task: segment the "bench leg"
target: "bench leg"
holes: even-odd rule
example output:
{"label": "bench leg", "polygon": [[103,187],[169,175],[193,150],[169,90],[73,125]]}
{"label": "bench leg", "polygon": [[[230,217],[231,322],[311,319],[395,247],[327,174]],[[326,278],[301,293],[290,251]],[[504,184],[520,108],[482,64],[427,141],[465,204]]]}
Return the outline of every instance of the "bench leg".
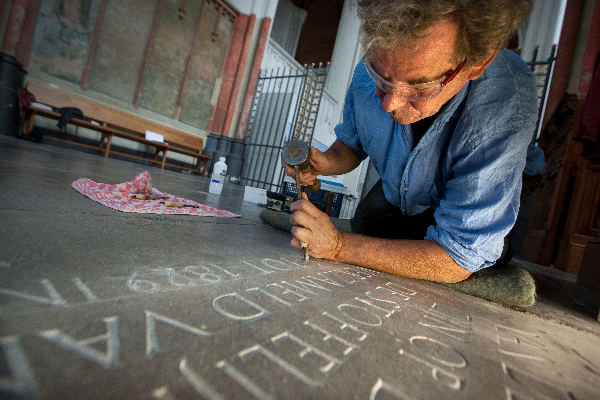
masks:
{"label": "bench leg", "polygon": [[32,130],[34,125],[35,111],[27,110],[24,117],[23,116],[21,135],[23,138],[27,138],[31,132]]}
{"label": "bench leg", "polygon": [[113,136],[112,134],[109,134],[107,138],[107,141],[104,154],[104,158],[107,158],[109,154],[112,140]]}
{"label": "bench leg", "polygon": [[162,154],[163,152],[161,163],[161,169],[164,169],[166,161],[167,155],[167,149],[162,149]]}
{"label": "bench leg", "polygon": [[106,138],[107,135],[105,133],[101,133],[101,137],[98,144],[97,153],[102,154],[104,149],[104,142]]}

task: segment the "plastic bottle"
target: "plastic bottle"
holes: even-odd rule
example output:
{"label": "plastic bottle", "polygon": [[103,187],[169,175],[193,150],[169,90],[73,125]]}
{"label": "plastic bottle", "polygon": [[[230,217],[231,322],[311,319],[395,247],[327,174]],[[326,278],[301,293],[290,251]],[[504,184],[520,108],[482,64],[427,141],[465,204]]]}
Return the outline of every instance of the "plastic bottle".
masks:
{"label": "plastic bottle", "polygon": [[227,173],[227,165],[225,162],[225,157],[220,157],[218,162],[214,164],[213,170],[209,187],[209,193],[217,194],[221,194],[222,189],[224,180]]}

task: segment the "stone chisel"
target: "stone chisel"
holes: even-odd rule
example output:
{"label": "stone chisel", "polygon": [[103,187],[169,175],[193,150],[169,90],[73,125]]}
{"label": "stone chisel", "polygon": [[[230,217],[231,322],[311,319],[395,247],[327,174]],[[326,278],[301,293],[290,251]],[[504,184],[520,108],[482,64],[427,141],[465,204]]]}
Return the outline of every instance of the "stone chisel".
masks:
{"label": "stone chisel", "polygon": [[[297,196],[297,200],[299,200],[302,198],[301,193],[301,187],[299,175],[299,170],[298,166],[294,166],[295,176],[296,186]],[[300,241],[300,243],[303,249],[304,249],[304,253],[305,261],[308,261],[309,257],[308,252],[308,245],[305,241]]]}
{"label": "stone chisel", "polygon": [[[282,160],[288,165],[294,168],[296,185],[297,199],[298,200],[302,199],[301,192],[302,194],[299,173],[302,171],[313,170],[310,164],[309,151],[309,147],[307,143],[296,139],[292,139],[283,146],[282,151]],[[308,186],[309,190],[315,192],[320,189],[321,183],[318,179],[315,179],[312,184]],[[307,243],[303,241],[299,241],[304,250],[304,254],[306,262],[309,259]]]}

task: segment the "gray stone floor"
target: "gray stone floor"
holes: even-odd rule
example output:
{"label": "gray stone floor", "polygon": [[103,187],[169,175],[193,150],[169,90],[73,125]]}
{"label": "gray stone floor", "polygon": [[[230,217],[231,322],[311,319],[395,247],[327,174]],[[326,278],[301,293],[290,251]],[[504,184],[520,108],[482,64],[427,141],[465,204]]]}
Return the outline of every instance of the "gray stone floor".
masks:
{"label": "gray stone floor", "polygon": [[[50,145],[27,142],[5,136],[0,141],[0,398],[69,399],[391,399],[522,399],[599,399],[600,374],[600,324],[570,301],[574,277],[545,273],[543,268],[532,266],[540,290],[538,304],[526,310],[514,310],[431,283],[401,278],[338,263],[319,260],[304,262],[301,254],[289,246],[290,236],[259,221],[260,207],[242,201],[243,189],[227,184],[221,196],[209,195],[207,179]],[[148,169],[157,189],[241,214],[241,218],[174,216],[122,213],[93,202],[70,188],[71,181],[84,177],[103,183],[121,183]]]}

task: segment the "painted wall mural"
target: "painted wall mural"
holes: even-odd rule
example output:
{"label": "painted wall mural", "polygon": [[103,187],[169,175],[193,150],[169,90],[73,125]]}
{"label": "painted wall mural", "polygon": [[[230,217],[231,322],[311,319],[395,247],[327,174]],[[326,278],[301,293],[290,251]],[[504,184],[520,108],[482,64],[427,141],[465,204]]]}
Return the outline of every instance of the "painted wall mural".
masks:
{"label": "painted wall mural", "polygon": [[98,34],[98,41],[91,67],[89,83],[89,89],[99,92],[129,103],[133,102],[137,83],[143,61],[145,44],[149,37],[152,26],[153,17],[156,1],[141,0],[115,1],[109,0],[106,5],[104,16]]}
{"label": "painted wall mural", "polygon": [[130,104],[136,108],[147,110],[201,129],[205,128],[211,113],[211,98],[224,61],[231,34],[234,16],[216,0],[127,0],[42,0],[33,41],[29,71],[77,84],[84,90],[100,93],[116,100]]}
{"label": "painted wall mural", "polygon": [[89,47],[96,19],[99,0],[64,1],[54,0],[49,1],[43,0],[41,4],[33,41],[30,59],[29,70],[35,70],[75,83],[79,84],[86,62]]}

